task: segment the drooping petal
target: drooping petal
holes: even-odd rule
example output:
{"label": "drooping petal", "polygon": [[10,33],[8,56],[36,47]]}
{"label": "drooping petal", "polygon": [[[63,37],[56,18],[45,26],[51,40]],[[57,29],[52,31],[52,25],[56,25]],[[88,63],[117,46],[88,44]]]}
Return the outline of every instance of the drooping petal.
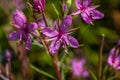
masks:
{"label": "drooping petal", "polygon": [[79,43],[78,42],[74,37],[70,36],[68,36],[68,42],[67,42],[70,46],[74,48],[78,48],[79,47]]}
{"label": "drooping petal", "polygon": [[26,22],[27,24],[27,20],[25,16],[21,11],[17,10],[16,10],[14,14],[13,12],[12,19],[12,24],[16,26],[15,27],[19,28],[23,27],[23,24],[24,26]]}
{"label": "drooping petal", "polygon": [[45,0],[41,0],[41,2],[44,10],[45,4]]}
{"label": "drooping petal", "polygon": [[88,13],[87,15],[84,11],[82,14],[81,12],[81,16],[84,21],[88,24],[92,23],[92,19],[89,15],[88,17]]}
{"label": "drooping petal", "polygon": [[57,52],[60,47],[60,41],[55,40],[53,41],[52,42],[49,48],[50,53],[53,54]]}
{"label": "drooping petal", "polygon": [[81,13],[81,10],[78,10],[74,12],[70,15],[76,15]]}
{"label": "drooping petal", "polygon": [[13,31],[15,32],[10,33],[8,37],[9,40],[16,40],[20,39],[21,32],[20,31],[16,32],[18,31]]}
{"label": "drooping petal", "polygon": [[64,18],[64,21],[63,19],[60,29],[61,27],[61,31],[65,31],[71,26],[72,22],[72,18],[69,14],[68,16]]}
{"label": "drooping petal", "polygon": [[83,6],[86,7],[90,5],[91,1],[92,0],[84,0],[83,2]]}
{"label": "drooping petal", "polygon": [[58,32],[53,29],[54,28],[47,27],[43,29],[42,32],[43,34],[49,37],[53,37],[58,35]]}
{"label": "drooping petal", "polygon": [[28,36],[27,40],[26,41],[26,49],[29,50],[30,50],[32,43],[32,39]]}
{"label": "drooping petal", "polygon": [[93,10],[93,14],[92,18],[95,19],[100,19],[104,17],[104,14],[97,10]]}
{"label": "drooping petal", "polygon": [[79,10],[82,6],[82,0],[75,0],[76,6]]}
{"label": "drooping petal", "polygon": [[31,22],[33,23],[28,24],[27,28],[29,33],[34,32],[38,27],[37,23],[35,22]]}

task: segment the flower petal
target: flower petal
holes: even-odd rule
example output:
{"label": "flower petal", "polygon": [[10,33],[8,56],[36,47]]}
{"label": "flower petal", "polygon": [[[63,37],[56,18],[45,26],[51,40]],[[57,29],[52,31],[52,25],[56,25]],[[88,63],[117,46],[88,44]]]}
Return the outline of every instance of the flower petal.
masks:
{"label": "flower petal", "polygon": [[60,47],[60,41],[54,40],[51,44],[49,50],[51,54],[56,53]]}
{"label": "flower petal", "polygon": [[96,19],[100,19],[104,17],[104,14],[97,10],[93,10],[93,17],[91,18]]}
{"label": "flower petal", "polygon": [[60,28],[61,28],[61,31],[65,31],[71,26],[72,22],[72,18],[69,14],[67,17],[66,16],[62,22],[62,24]]}
{"label": "flower petal", "polygon": [[76,6],[79,10],[82,6],[82,0],[75,0]]}
{"label": "flower petal", "polygon": [[41,0],[42,6],[44,10],[45,4],[45,0]]}
{"label": "flower petal", "polygon": [[16,40],[20,39],[21,32],[19,31],[20,32],[15,31],[11,33],[10,33],[8,37],[9,40]]}
{"label": "flower petal", "polygon": [[79,43],[78,42],[74,37],[70,36],[68,36],[68,39],[67,44],[74,48],[78,48],[79,47]]}
{"label": "flower petal", "polygon": [[27,24],[27,20],[25,16],[21,11],[17,10],[16,10],[14,14],[13,12],[12,19],[12,24],[16,26],[15,27],[19,28],[23,27],[23,24],[24,26],[26,22]]}
{"label": "flower petal", "polygon": [[92,23],[92,18],[88,16],[89,15],[85,12],[82,12],[81,15],[82,19],[88,24]]}
{"label": "flower petal", "polygon": [[81,10],[78,10],[74,12],[70,15],[76,15],[81,13]]}
{"label": "flower petal", "polygon": [[26,43],[26,49],[29,50],[30,50],[32,43],[32,39],[29,37],[28,36]]}
{"label": "flower petal", "polygon": [[43,29],[42,32],[43,34],[49,37],[53,37],[59,34],[58,33],[58,32],[53,29],[54,28],[47,27]]}
{"label": "flower petal", "polygon": [[90,5],[91,1],[92,0],[84,0],[83,2],[83,6],[86,7]]}
{"label": "flower petal", "polygon": [[30,33],[36,30],[38,27],[37,23],[33,22],[29,24],[28,23],[27,29],[28,27],[28,32]]}

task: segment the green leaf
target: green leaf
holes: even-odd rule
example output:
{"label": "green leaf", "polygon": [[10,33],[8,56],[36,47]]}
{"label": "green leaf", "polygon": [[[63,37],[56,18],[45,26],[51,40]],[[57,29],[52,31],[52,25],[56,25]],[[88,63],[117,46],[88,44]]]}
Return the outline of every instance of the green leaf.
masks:
{"label": "green leaf", "polygon": [[94,73],[90,70],[89,71],[90,75],[92,76],[93,80],[97,80],[97,78]]}
{"label": "green leaf", "polygon": [[116,76],[114,76],[109,78],[107,79],[109,80],[115,80]]}
{"label": "green leaf", "polygon": [[57,9],[53,3],[52,2],[52,6],[55,11],[57,15],[58,17],[59,15],[59,13]]}
{"label": "green leaf", "polygon": [[41,47],[45,47],[44,46],[36,41],[35,40],[32,44],[37,46],[41,48]]}
{"label": "green leaf", "polygon": [[33,65],[31,64],[30,63],[30,68],[31,68],[36,71],[39,72],[39,73],[44,75],[54,80],[57,80],[55,77],[44,71],[40,69],[39,69]]}

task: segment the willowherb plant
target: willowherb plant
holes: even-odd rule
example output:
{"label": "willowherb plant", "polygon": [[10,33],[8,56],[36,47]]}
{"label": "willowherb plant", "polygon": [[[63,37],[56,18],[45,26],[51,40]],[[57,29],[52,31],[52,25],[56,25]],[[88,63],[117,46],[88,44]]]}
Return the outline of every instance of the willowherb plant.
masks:
{"label": "willowherb plant", "polygon": [[[29,66],[33,69],[53,79],[59,80],[63,80],[63,76],[61,74],[61,64],[64,64],[60,58],[59,60],[60,49],[61,49],[67,53],[69,52],[68,48],[69,46],[73,48],[79,48],[80,45],[78,40],[69,34],[73,33],[79,29],[78,27],[72,29],[68,29],[71,27],[73,21],[72,17],[75,15],[76,15],[80,14],[81,18],[85,21],[85,23],[89,25],[94,23],[92,22],[97,19],[102,19],[104,16],[105,15],[95,8],[97,8],[100,6],[96,5],[93,5],[91,4],[92,0],[74,0],[77,8],[77,10],[75,10],[69,14],[68,14],[70,7],[68,9],[68,6],[64,0],[60,0],[60,14],[59,12],[53,3],[52,4],[53,10],[54,8],[55,13],[57,13],[57,17],[55,21],[48,18],[47,17],[45,14],[45,10],[46,10],[45,6],[46,6],[45,2],[47,1],[43,0],[34,0],[31,2],[28,0],[27,5],[28,3],[30,8],[27,9],[32,10],[29,12],[32,12],[32,15],[30,15],[34,21],[30,22],[29,21],[22,11],[23,10],[16,9],[14,13],[12,14],[12,18],[11,25],[15,27],[15,31],[9,34],[8,38],[9,40],[18,41],[17,47],[18,51],[19,54],[17,54],[21,64],[23,80],[28,80],[27,76],[28,77],[30,76],[28,68],[29,68]],[[56,73],[57,79],[54,77],[45,72],[43,72],[34,66],[30,64],[30,63],[27,56],[27,52],[30,50],[33,43],[33,39],[37,39],[35,40],[38,41],[37,45],[41,45],[45,48],[46,52],[50,55],[53,61],[54,68]],[[100,49],[100,53],[98,63],[98,75],[94,74],[94,72],[86,68],[85,65],[87,61],[85,58],[78,58],[80,59],[75,58],[71,59],[71,65],[70,70],[72,70],[72,75],[75,76],[85,78],[91,77],[91,75],[94,80],[100,79],[99,80],[106,80],[104,79],[103,79],[102,58],[102,53],[104,44],[104,40],[105,36],[103,34],[102,36]],[[120,68],[120,42],[118,42],[118,45],[114,48],[111,49],[108,59],[108,64],[117,70],[119,70]],[[6,77],[2,75],[2,72],[0,72],[0,77],[4,80],[12,80],[11,77],[11,71],[7,69],[10,69],[11,55],[9,51],[7,51],[6,54],[7,63],[6,64]],[[48,22],[50,19],[52,22],[53,23]],[[50,15],[52,15],[51,12]],[[31,80],[33,80],[32,77]]]}

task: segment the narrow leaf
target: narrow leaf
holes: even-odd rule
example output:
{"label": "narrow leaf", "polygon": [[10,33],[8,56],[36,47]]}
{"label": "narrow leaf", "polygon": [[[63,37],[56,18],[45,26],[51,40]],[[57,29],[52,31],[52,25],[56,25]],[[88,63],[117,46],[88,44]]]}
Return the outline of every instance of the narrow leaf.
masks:
{"label": "narrow leaf", "polygon": [[97,80],[97,78],[94,73],[90,70],[89,71],[90,75],[92,76],[93,80]]}
{"label": "narrow leaf", "polygon": [[55,77],[44,71],[40,69],[39,69],[33,65],[31,64],[30,63],[30,68],[31,68],[36,71],[39,72],[39,73],[44,75],[54,80],[57,80]]}

